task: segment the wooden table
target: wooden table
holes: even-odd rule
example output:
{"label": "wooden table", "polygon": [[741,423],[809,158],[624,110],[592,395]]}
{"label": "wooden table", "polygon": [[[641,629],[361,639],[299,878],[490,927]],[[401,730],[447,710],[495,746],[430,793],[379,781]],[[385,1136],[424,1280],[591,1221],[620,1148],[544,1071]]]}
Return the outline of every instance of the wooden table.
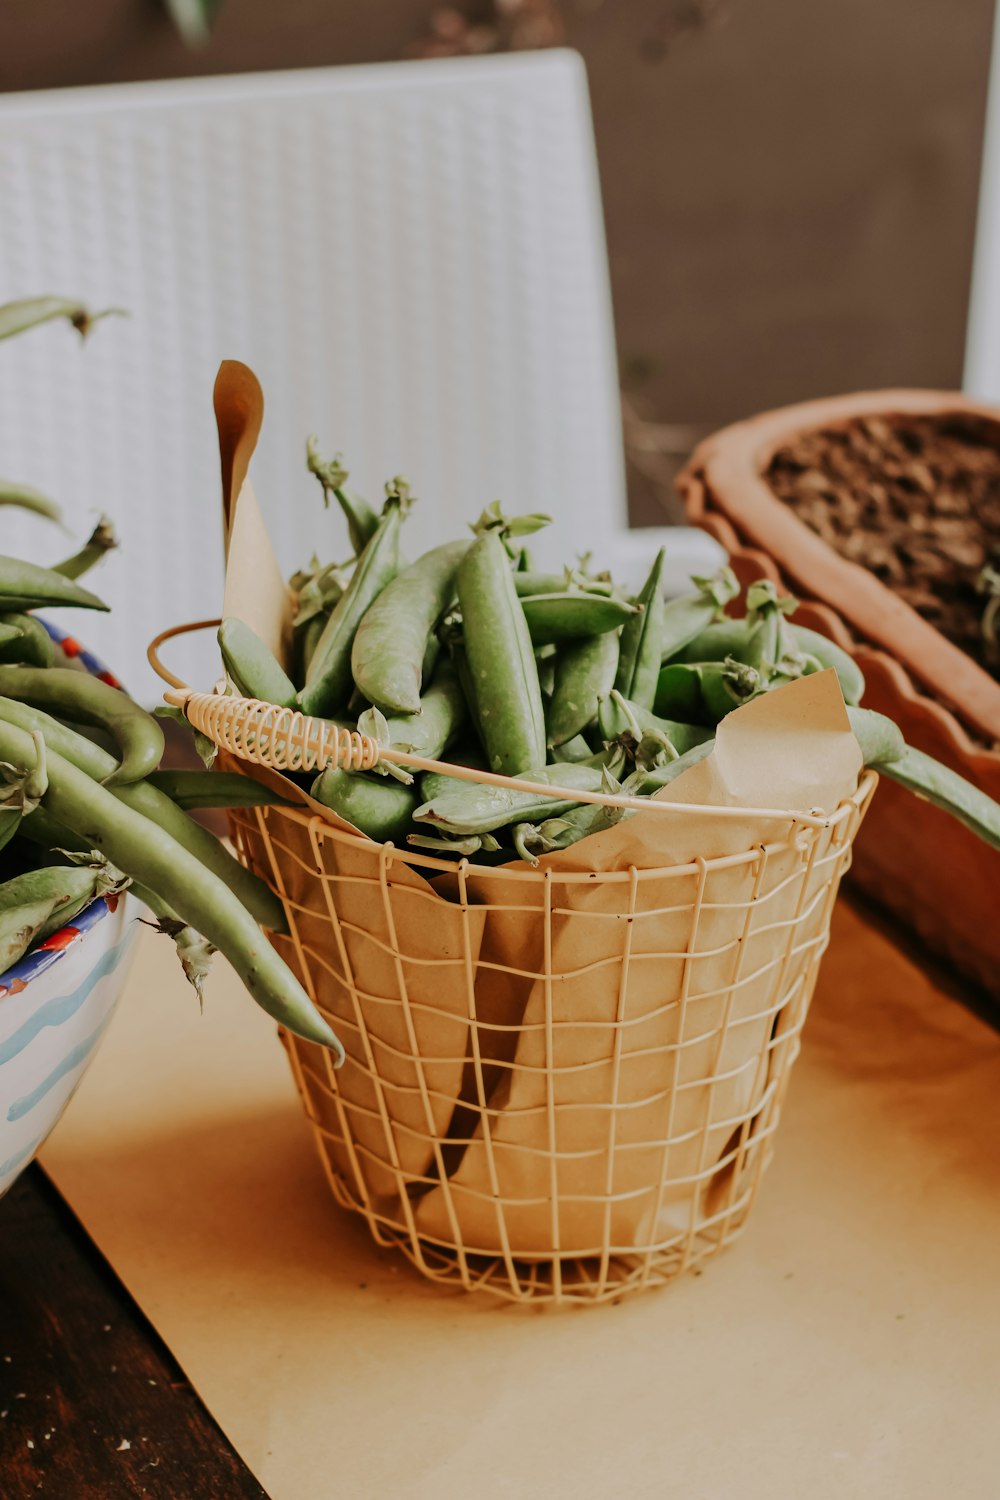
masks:
{"label": "wooden table", "polygon": [[264,1492],[201,1403],[172,1356],[37,1164],[26,1171],[0,1205],[0,1493],[4,1500],[112,1500],[144,1496],[152,1500],[267,1500]]}

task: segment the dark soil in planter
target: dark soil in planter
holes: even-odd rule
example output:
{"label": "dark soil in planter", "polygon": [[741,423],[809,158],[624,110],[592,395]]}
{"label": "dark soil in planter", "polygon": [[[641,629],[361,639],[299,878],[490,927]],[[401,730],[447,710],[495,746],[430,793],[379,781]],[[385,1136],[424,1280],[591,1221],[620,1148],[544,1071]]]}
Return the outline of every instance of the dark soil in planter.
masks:
{"label": "dark soil in planter", "polygon": [[842,556],[867,568],[953,643],[1000,679],[1000,654],[986,642],[980,626],[987,600],[977,589],[977,578],[987,562],[1000,563],[1000,425],[979,418],[957,414],[927,417],[868,418],[804,434],[775,455],[765,475],[776,496],[793,508],[798,517]]}

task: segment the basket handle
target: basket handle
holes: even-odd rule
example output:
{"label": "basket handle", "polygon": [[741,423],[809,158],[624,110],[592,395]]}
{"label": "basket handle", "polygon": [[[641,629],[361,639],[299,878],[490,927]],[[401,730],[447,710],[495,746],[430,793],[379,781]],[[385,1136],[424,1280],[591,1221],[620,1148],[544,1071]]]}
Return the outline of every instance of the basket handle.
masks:
{"label": "basket handle", "polygon": [[173,626],[157,635],[148,647],[147,658],[159,677],[169,685],[163,700],[181,709],[191,724],[220,748],[245,761],[278,771],[319,771],[333,767],[350,771],[371,770],[384,760],[411,770],[440,773],[459,780],[556,799],[638,811],[654,809],[741,819],[751,816],[816,828],[831,827],[832,816],[785,809],[751,808],[673,802],[665,799],[570,789],[433,760],[386,745],[356,730],[346,730],[330,721],[254,699],[196,692],[161,662],[159,651],[166,642],[186,634],[220,626],[221,620],[214,619]]}

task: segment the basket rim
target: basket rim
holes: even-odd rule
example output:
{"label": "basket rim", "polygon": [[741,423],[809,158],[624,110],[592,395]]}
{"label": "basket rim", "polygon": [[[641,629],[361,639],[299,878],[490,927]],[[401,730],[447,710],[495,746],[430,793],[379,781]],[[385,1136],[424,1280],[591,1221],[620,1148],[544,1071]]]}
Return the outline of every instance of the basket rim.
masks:
{"label": "basket rim", "polygon": [[751,815],[761,820],[791,824],[791,828],[829,829],[839,810],[826,814],[786,808],[752,807],[676,802],[657,793],[646,797],[587,791],[454,764],[387,747],[357,730],[347,730],[333,721],[240,695],[197,692],[166,667],[159,655],[162,645],[182,635],[220,626],[220,618],[174,625],[159,633],[147,647],[148,661],[168,687],[163,696],[167,703],[181,710],[194,728],[236,758],[276,772],[323,770],[331,766],[349,771],[372,770],[383,760],[421,773],[430,772],[479,785],[556,799],[635,811],[654,810],[721,819],[740,819]]}
{"label": "basket rim", "polygon": [[[798,844],[804,850],[809,846],[801,843],[803,836],[829,830],[834,838],[862,815],[879,779],[875,770],[864,769],[854,792],[841,802],[819,830],[794,828],[783,838],[762,842],[729,854],[706,857],[700,855],[685,863],[646,866],[632,866],[608,871],[565,870],[544,866],[537,868],[524,863],[492,865],[477,862],[474,857],[445,858],[416,849],[411,850],[387,841],[382,844],[347,826],[340,825],[307,808],[290,803],[232,810],[239,822],[242,815],[285,818],[312,833],[349,844],[356,849],[378,853],[379,864],[389,869],[396,863],[435,874],[447,873],[460,880],[493,878],[518,881],[527,884],[540,882],[561,885],[643,882],[653,879],[675,878],[739,867],[763,856],[769,859]],[[756,809],[737,809],[743,816],[753,816]]]}

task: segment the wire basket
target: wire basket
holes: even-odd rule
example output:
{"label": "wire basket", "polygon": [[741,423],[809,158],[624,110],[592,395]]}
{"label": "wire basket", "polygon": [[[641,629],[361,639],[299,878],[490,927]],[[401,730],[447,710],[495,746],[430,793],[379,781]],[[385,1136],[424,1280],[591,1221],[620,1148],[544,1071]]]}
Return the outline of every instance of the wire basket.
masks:
{"label": "wire basket", "polygon": [[[383,845],[296,805],[243,809],[229,815],[239,857],[279,894],[290,934],[271,938],[342,1039],[347,1061],[335,1072],[328,1050],[282,1034],[336,1201],[362,1215],[379,1245],[396,1245],[431,1280],[523,1303],[597,1303],[667,1282],[726,1246],[743,1228],[764,1171],[828,931],[833,902],[877,778],[866,772],[855,793],[829,817],[762,810],[781,823],[779,837],[736,853],[664,867],[599,870],[476,865]],[[182,690],[169,695],[221,749],[228,769],[250,760],[266,766],[374,763],[380,751],[371,741],[263,704]]]}

